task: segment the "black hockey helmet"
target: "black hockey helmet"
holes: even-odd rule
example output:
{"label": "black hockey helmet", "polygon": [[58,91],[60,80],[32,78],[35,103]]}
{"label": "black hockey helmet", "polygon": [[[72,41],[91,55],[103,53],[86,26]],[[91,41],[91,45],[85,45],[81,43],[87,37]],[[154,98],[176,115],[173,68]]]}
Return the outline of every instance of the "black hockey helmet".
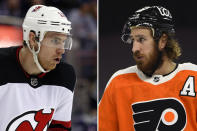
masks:
{"label": "black hockey helmet", "polygon": [[124,43],[128,43],[131,44],[132,42],[132,40],[130,36],[131,31],[131,27],[136,27],[140,26],[147,27],[153,29],[153,36],[155,40],[158,40],[161,36],[164,33],[173,34],[171,35],[175,34],[174,26],[172,16],[169,10],[163,7],[159,6],[147,6],[138,10],[130,17],[128,19],[125,25],[124,26],[121,37]]}

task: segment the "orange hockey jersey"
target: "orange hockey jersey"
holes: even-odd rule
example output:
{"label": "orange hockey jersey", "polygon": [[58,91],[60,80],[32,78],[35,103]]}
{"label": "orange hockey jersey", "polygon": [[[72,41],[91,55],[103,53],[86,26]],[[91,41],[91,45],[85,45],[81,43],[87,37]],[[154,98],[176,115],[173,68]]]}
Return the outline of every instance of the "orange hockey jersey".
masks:
{"label": "orange hockey jersey", "polygon": [[99,131],[197,131],[197,99],[196,95],[197,71],[197,66],[188,62],[183,64],[179,64],[175,70],[171,73],[165,76],[159,75],[154,75],[150,77],[145,76],[137,67],[138,66],[133,66],[119,71],[114,74],[109,81],[106,88],[102,98],[99,104]]}

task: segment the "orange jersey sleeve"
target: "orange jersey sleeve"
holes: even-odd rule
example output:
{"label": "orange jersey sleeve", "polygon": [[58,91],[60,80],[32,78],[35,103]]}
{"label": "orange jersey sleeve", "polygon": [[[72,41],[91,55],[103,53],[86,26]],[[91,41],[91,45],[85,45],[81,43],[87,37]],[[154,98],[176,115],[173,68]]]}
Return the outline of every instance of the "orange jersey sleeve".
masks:
{"label": "orange jersey sleeve", "polygon": [[108,88],[105,90],[105,94],[103,96],[102,100],[99,105],[99,130],[105,131],[109,131],[109,129],[114,131],[118,131],[118,122],[117,115],[116,106],[114,102],[113,97],[110,96],[112,96],[112,92],[110,92],[110,86],[112,86],[112,84],[110,84]]}

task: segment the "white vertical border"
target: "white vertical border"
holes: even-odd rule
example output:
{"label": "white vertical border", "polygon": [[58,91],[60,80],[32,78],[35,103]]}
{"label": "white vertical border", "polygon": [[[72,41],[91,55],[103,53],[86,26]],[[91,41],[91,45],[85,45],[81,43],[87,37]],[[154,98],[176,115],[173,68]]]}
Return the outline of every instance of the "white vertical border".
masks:
{"label": "white vertical border", "polygon": [[99,121],[98,119],[99,117],[99,110],[98,106],[99,102],[99,0],[97,0],[97,131],[99,131],[99,127],[98,129],[99,125]]}

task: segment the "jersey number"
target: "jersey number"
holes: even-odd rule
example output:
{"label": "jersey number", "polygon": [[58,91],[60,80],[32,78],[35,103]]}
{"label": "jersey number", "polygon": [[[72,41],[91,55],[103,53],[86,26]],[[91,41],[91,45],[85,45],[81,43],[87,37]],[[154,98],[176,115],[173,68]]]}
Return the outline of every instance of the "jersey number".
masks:
{"label": "jersey number", "polygon": [[195,87],[195,77],[193,76],[189,76],[186,81],[181,91],[180,90],[180,95],[183,96],[188,96],[195,97],[196,96]]}

